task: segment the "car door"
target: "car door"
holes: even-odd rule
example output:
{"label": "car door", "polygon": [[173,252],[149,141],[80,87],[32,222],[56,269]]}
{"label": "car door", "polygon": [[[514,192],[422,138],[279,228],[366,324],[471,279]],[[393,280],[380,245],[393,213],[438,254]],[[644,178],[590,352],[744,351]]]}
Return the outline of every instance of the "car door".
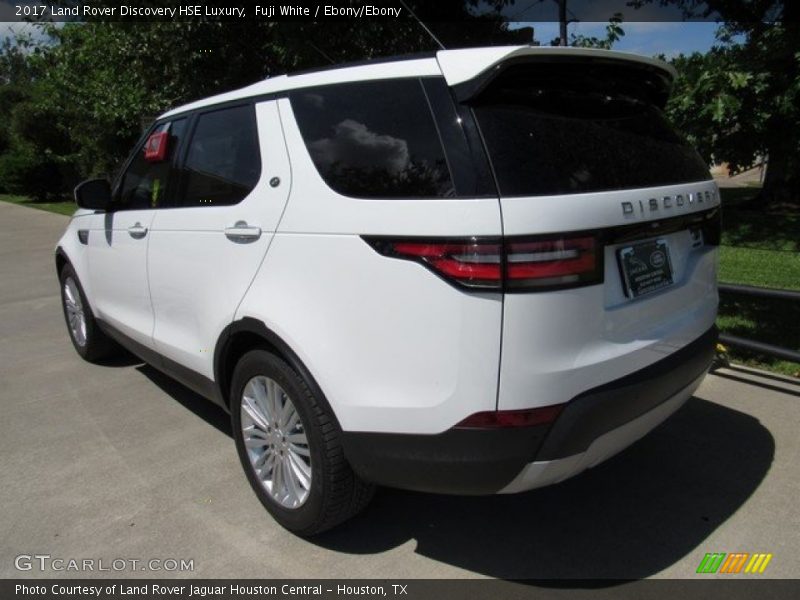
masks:
{"label": "car door", "polygon": [[290,187],[290,168],[276,103],[269,101],[203,109],[192,117],[191,130],[181,162],[179,192],[174,206],[157,211],[152,226],[148,257],[149,280],[155,318],[154,341],[156,349],[162,356],[208,378],[213,379],[213,352],[220,333],[232,321],[236,310],[263,260],[286,203]]}
{"label": "car door", "polygon": [[[152,335],[154,318],[147,277],[147,251],[152,223],[156,209],[167,200],[170,193],[170,172],[186,123],[186,118],[158,123],[136,150],[115,186],[111,210],[92,216],[87,244],[88,267],[90,275],[93,305],[100,320],[139,344],[152,348]],[[153,141],[159,144],[153,153]]]}

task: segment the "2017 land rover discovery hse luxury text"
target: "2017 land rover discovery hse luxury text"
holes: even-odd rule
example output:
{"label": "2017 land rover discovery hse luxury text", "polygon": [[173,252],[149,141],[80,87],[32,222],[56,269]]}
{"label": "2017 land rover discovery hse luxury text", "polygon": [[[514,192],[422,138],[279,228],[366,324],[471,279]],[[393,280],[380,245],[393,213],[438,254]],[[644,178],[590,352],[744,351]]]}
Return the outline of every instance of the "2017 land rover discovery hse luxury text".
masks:
{"label": "2017 land rover discovery hse luxury text", "polygon": [[700,157],[669,127],[662,113],[674,72],[656,60],[606,51],[555,48],[495,47],[442,51],[425,58],[397,59],[278,77],[166,112],[146,132],[113,183],[91,179],[76,188],[77,211],[55,252],[66,320],[77,353],[91,362],[106,357],[118,344],[230,411],[240,461],[259,499],[282,525],[304,536],[320,532],[357,513],[369,500],[374,484],[457,494],[513,493],[561,481],[614,455],[663,421],[693,394],[712,361],[715,336],[717,248],[720,236],[719,193]]}

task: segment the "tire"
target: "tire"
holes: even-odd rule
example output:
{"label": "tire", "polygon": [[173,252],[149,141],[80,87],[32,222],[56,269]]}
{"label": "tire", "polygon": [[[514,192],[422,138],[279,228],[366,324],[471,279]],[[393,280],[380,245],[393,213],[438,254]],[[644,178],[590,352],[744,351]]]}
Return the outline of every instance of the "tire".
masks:
{"label": "tire", "polygon": [[[375,487],[360,480],[347,463],[341,445],[339,427],[325,399],[312,392],[308,383],[282,359],[267,351],[258,349],[248,352],[239,361],[234,371],[231,388],[231,412],[234,436],[239,457],[250,484],[260,501],[281,526],[301,536],[311,536],[332,528],[359,513],[371,500]],[[283,417],[275,417],[283,410]]]}
{"label": "tire", "polygon": [[119,347],[100,330],[76,273],[71,265],[66,264],[59,273],[61,292],[62,307],[70,339],[77,353],[84,359],[90,362],[97,362],[117,354]]}

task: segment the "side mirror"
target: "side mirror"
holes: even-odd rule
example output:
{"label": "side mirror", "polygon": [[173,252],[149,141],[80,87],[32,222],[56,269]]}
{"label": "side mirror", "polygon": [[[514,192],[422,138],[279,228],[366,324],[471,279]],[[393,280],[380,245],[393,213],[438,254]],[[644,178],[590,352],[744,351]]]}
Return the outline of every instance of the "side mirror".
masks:
{"label": "side mirror", "polygon": [[81,208],[96,210],[105,210],[110,206],[112,197],[110,182],[104,179],[92,179],[81,182],[75,189],[74,194],[76,204]]}

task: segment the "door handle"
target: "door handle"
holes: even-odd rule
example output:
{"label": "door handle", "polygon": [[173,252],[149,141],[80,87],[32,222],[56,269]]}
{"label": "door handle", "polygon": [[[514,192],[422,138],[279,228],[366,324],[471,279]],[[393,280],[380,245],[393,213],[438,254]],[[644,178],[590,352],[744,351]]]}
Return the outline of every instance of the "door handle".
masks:
{"label": "door handle", "polygon": [[138,221],[136,224],[128,228],[129,235],[135,239],[140,239],[146,236],[148,229],[142,226]]}
{"label": "door handle", "polygon": [[261,228],[256,226],[250,226],[244,221],[239,221],[232,227],[224,228],[224,234],[229,239],[236,242],[246,242],[253,241],[259,238],[261,234]]}

